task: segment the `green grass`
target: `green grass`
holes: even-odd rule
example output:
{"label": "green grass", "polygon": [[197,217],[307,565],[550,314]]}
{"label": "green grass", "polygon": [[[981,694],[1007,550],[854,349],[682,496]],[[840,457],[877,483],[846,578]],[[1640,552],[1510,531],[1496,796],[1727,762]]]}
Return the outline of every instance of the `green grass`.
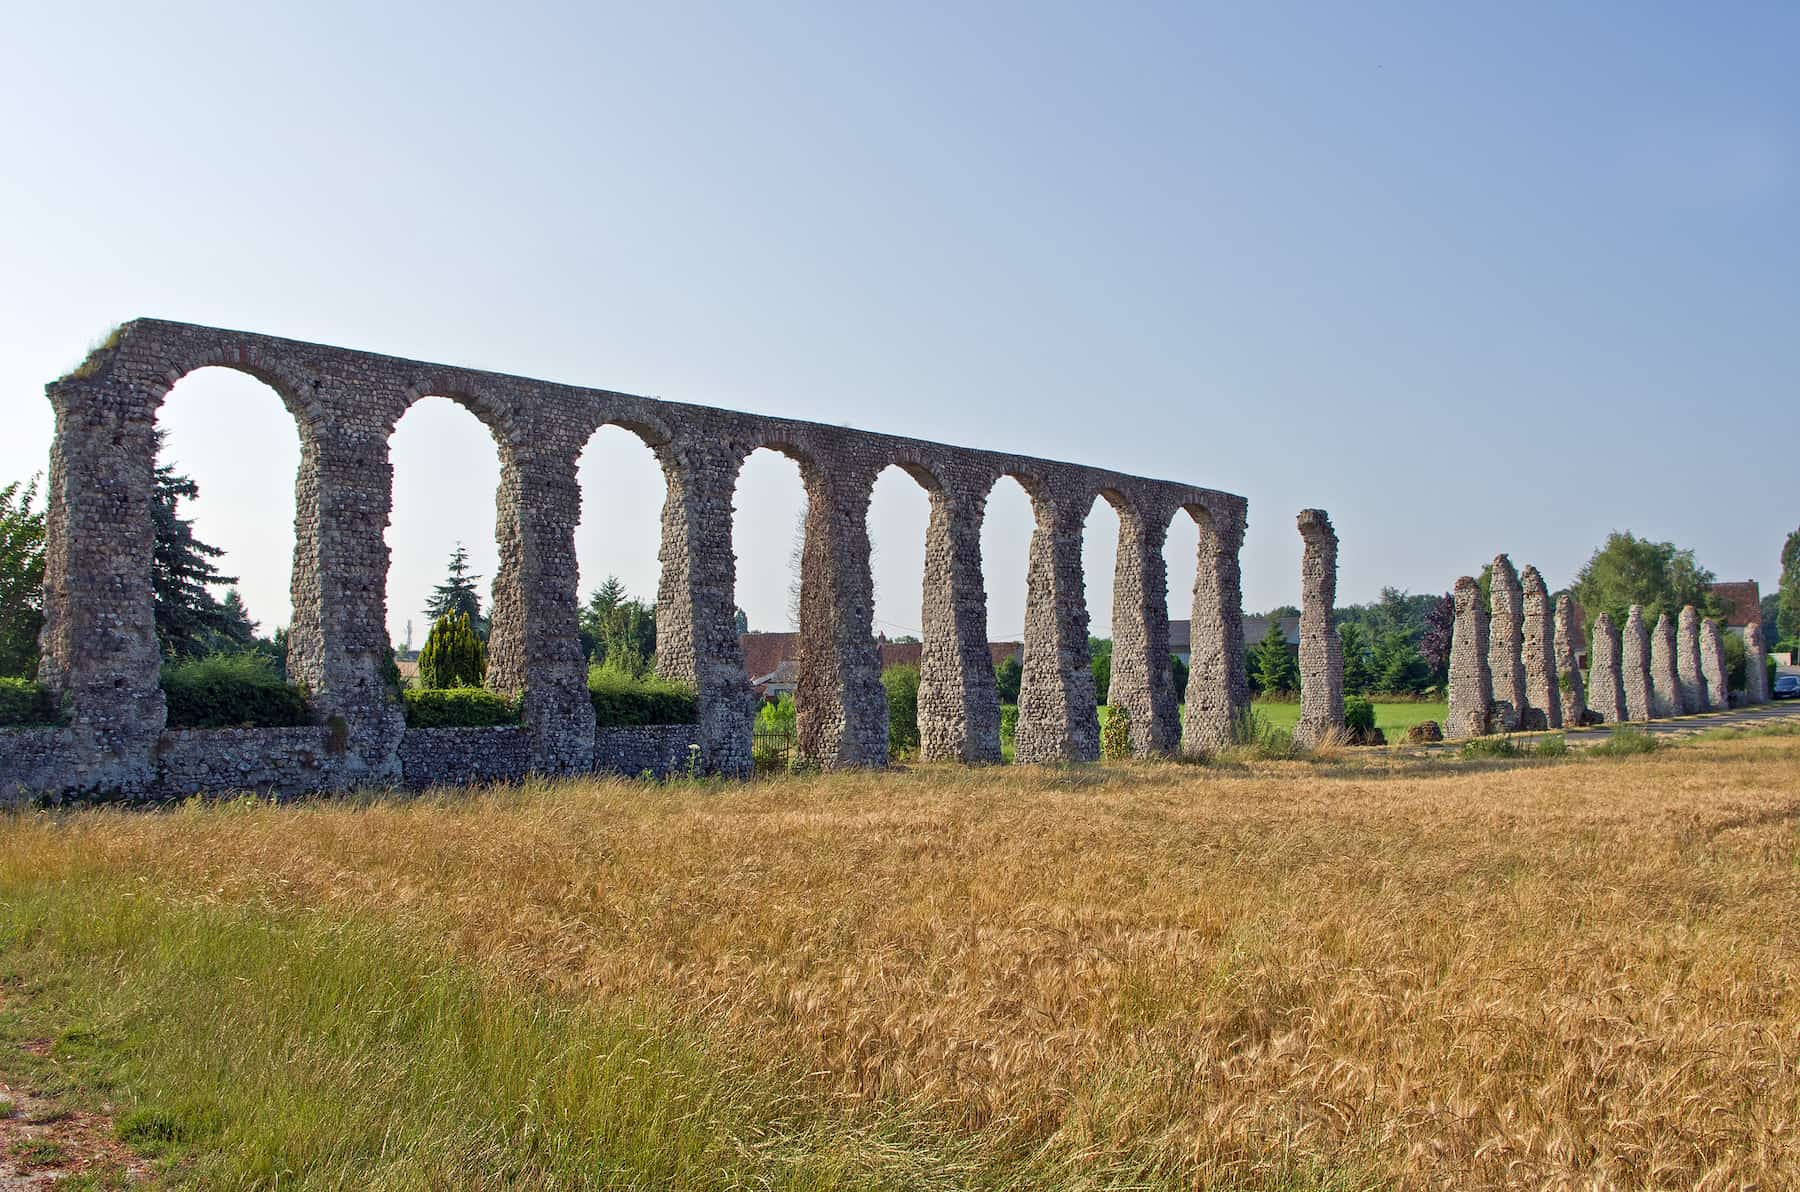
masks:
{"label": "green grass", "polygon": [[[1402,701],[1388,702],[1373,700],[1377,728],[1382,730],[1390,742],[1403,741],[1406,732],[1412,725],[1428,720],[1435,720],[1442,725],[1447,718],[1447,703],[1439,701],[1421,702]],[[1297,725],[1300,714],[1300,703],[1255,700],[1253,707],[1271,726],[1290,730]]]}

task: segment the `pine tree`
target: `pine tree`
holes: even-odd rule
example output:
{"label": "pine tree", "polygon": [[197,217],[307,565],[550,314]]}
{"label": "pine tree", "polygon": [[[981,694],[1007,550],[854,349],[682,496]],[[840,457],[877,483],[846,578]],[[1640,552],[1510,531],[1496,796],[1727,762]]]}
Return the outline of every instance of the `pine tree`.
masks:
{"label": "pine tree", "polygon": [[[198,497],[198,485],[189,477],[175,473],[173,463],[160,463],[155,466],[152,508],[155,536],[152,570],[156,632],[163,655],[174,658],[198,657],[206,653],[215,635],[227,634],[240,627],[209,588],[237,583],[237,577],[224,575],[213,564],[224,552],[195,538],[191,521],[179,515],[179,502]],[[159,458],[165,444],[165,431],[155,432]]]}
{"label": "pine tree", "polygon": [[486,648],[464,612],[447,613],[433,624],[418,658],[419,685],[426,690],[481,686],[485,676]]}
{"label": "pine tree", "polygon": [[1285,636],[1278,620],[1270,620],[1268,631],[1252,652],[1250,670],[1257,689],[1263,693],[1290,692],[1298,689],[1299,682],[1298,663],[1289,652]]}
{"label": "pine tree", "polygon": [[453,613],[466,616],[473,632],[485,640],[488,630],[488,622],[482,615],[481,600],[474,583],[481,576],[470,573],[467,549],[458,540],[449,561],[446,581],[435,587],[424,611],[427,618],[433,622],[435,632],[436,622]]}

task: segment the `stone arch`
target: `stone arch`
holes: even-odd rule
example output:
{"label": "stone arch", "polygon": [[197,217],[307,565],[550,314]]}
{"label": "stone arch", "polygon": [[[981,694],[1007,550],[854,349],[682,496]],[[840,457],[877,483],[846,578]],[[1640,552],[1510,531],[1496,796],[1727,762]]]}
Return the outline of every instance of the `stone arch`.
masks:
{"label": "stone arch", "polygon": [[[648,587],[627,588],[631,597],[657,607],[661,596],[663,564],[669,549],[665,510],[680,488],[681,465],[673,444],[674,436],[661,420],[645,413],[604,410],[591,426],[581,426],[573,437],[578,445],[576,459],[575,516],[570,528],[574,557],[570,582],[575,585],[568,596],[578,610],[585,608],[586,595],[600,582],[602,574],[615,574],[611,565],[590,575],[581,566],[581,528],[591,529],[589,492],[596,478],[587,474],[597,443],[605,452],[603,431],[616,430],[622,433],[614,439],[630,439],[646,450],[661,479],[664,491],[652,517],[657,542],[655,572]],[[615,501],[614,508],[635,509],[639,501]]]}

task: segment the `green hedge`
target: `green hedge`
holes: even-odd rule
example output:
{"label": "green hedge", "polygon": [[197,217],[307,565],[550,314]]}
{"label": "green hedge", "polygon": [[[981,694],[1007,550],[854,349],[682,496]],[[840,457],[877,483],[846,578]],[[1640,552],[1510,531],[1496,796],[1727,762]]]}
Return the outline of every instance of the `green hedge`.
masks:
{"label": "green hedge", "polygon": [[519,724],[519,706],[515,699],[482,687],[409,689],[403,692],[406,724],[411,728],[479,727]]}
{"label": "green hedge", "polygon": [[57,710],[49,692],[34,681],[21,678],[0,678],[0,725],[50,725],[58,722]]}
{"label": "green hedge", "polygon": [[589,673],[589,689],[597,726],[605,727],[696,723],[698,718],[697,698],[693,688],[685,684],[652,676],[635,678],[619,670],[606,667],[594,667]]}
{"label": "green hedge", "polygon": [[304,698],[298,688],[281,680],[267,657],[251,653],[219,654],[166,667],[160,676],[167,704],[167,724],[169,728],[289,727],[309,724]]}

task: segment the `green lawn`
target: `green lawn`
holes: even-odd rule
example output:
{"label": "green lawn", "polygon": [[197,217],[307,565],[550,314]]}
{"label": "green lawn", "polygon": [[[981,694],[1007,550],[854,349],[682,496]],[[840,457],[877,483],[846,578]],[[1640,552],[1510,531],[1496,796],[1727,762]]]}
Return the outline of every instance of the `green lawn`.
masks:
{"label": "green lawn", "polygon": [[[1392,741],[1402,739],[1410,726],[1426,720],[1434,720],[1442,725],[1447,715],[1447,704],[1441,701],[1427,702],[1398,701],[1394,702],[1374,701],[1377,727]],[[1277,727],[1291,730],[1299,719],[1300,705],[1296,702],[1279,702],[1256,700],[1253,705],[1258,714]]]}

